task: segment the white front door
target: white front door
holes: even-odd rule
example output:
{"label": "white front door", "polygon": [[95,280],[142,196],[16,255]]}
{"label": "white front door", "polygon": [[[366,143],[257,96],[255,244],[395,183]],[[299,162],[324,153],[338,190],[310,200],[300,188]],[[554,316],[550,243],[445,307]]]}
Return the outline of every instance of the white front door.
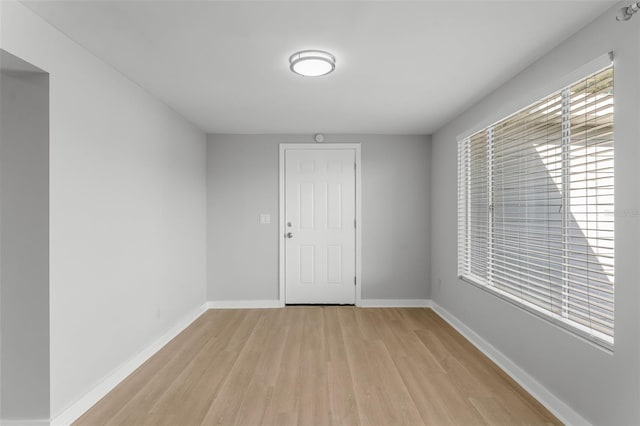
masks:
{"label": "white front door", "polygon": [[289,304],[307,303],[312,304],[355,304],[355,255],[356,243],[355,224],[356,204],[355,151],[351,149],[285,149],[285,239],[285,302]]}

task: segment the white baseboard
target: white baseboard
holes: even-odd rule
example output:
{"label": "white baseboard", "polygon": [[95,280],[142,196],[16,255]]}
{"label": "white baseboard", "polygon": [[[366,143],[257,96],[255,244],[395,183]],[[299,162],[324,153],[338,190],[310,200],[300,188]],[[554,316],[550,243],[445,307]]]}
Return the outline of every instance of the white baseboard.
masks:
{"label": "white baseboard", "polygon": [[78,400],[70,405],[55,417],[51,420],[50,424],[54,426],[63,426],[70,425],[128,376],[164,346],[171,340],[185,329],[207,310],[207,304],[205,303],[184,317],[159,338],[149,346],[119,367]]}
{"label": "white baseboard", "polygon": [[379,308],[390,307],[431,307],[431,299],[362,299],[359,306],[364,308],[369,307],[375,307]]}
{"label": "white baseboard", "polygon": [[574,410],[557,397],[506,356],[448,311],[440,306],[436,302],[432,302],[432,309],[483,353],[502,369],[508,375],[551,412],[562,422],[567,425],[576,425],[587,426],[591,424]]}
{"label": "white baseboard", "polygon": [[[239,309],[278,308],[283,306],[279,300],[241,300],[239,301],[209,301],[186,316],[152,344],[115,370],[77,401],[73,403],[51,420],[2,420],[2,426],[65,426],[71,424],[135,370],[193,322],[208,309]],[[430,307],[475,346],[564,423],[570,425],[589,425],[589,422],[558,398],[512,361],[448,311],[429,299],[363,299],[359,307]]]}
{"label": "white baseboard", "polygon": [[211,301],[207,302],[207,309],[252,309],[275,308],[280,308],[284,305],[278,300],[230,300],[228,301]]}
{"label": "white baseboard", "polygon": [[[250,309],[273,308],[280,308],[284,305],[278,300],[233,300],[231,301],[210,301],[206,304],[208,309]],[[431,299],[363,299],[358,307],[431,307]]]}
{"label": "white baseboard", "polygon": [[[209,301],[186,316],[151,345],[123,364],[78,400],[70,405],[50,421],[46,420],[2,420],[2,426],[43,426],[47,425],[62,426],[70,425],[136,369],[187,327],[208,309],[241,309],[278,308],[283,307],[279,300],[241,300],[237,301]],[[448,311],[429,299],[363,299],[359,307],[431,307],[439,315],[489,358],[564,423],[570,425],[590,425],[586,420],[527,373]]]}

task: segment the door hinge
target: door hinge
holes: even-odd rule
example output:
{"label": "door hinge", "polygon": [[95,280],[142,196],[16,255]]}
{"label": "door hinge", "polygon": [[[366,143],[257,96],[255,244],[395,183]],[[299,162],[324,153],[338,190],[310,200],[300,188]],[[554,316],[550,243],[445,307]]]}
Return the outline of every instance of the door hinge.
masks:
{"label": "door hinge", "polygon": [[354,228],[358,227],[357,226],[357,222],[355,218],[354,220]]}
{"label": "door hinge", "polygon": [[358,277],[354,276],[354,286],[358,285],[357,284],[357,278]]}
{"label": "door hinge", "polygon": [[357,165],[358,164],[354,163],[354,172],[356,169]]}

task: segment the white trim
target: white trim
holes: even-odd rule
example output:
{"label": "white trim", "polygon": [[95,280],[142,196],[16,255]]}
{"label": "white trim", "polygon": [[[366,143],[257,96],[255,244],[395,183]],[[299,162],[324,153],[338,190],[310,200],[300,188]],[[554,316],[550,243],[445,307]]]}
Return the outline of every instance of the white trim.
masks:
{"label": "white trim", "polygon": [[432,303],[431,299],[362,299],[359,307],[368,308],[382,308],[391,307],[395,308],[408,307],[431,307]]}
{"label": "white trim", "polygon": [[207,305],[206,303],[186,315],[154,342],[113,371],[112,373],[105,377],[92,389],[76,401],[68,406],[54,418],[51,421],[51,425],[69,425],[75,421],[90,408],[163,347],[170,341],[184,330],[206,311]]}
{"label": "white trim", "polygon": [[356,205],[355,209],[356,223],[356,243],[355,264],[356,282],[355,305],[361,307],[362,299],[362,267],[361,265],[362,229],[361,210],[362,210],[361,187],[362,166],[361,163],[361,143],[324,143],[320,144],[298,143],[281,143],[279,146],[279,228],[278,233],[279,255],[279,306],[285,307],[285,249],[284,244],[285,222],[285,152],[287,148],[294,149],[322,150],[323,149],[347,149],[355,151],[356,173],[355,172],[356,184]]}
{"label": "white trim", "polygon": [[206,303],[207,309],[252,309],[275,308],[279,308],[283,307],[279,300],[227,300],[225,301],[210,301]]}
{"label": "white trim", "polygon": [[[70,425],[147,360],[190,325],[208,309],[249,309],[282,307],[280,300],[240,300],[238,301],[209,301],[186,316],[153,343],[114,371],[78,400],[70,405],[49,422],[48,420],[2,420],[2,426],[43,426],[52,425],[57,426]],[[503,354],[448,311],[430,299],[361,299],[360,307],[429,307],[461,334],[537,400],[553,413],[559,420],[568,425],[587,425],[591,424]]]}
{"label": "white trim", "polygon": [[478,349],[496,364],[508,375],[551,412],[563,423],[569,425],[575,425],[588,426],[591,424],[579,414],[551,392],[506,356],[448,311],[433,301],[432,308],[435,312],[461,334]]}
{"label": "white trim", "polygon": [[279,270],[279,300],[280,306],[285,307],[285,258],[284,229],[283,223],[285,222],[285,170],[284,166],[285,162],[285,149],[283,144],[279,144],[279,210],[278,233],[279,257],[278,272]]}
{"label": "white trim", "polygon": [[362,300],[362,236],[362,222],[361,218],[362,206],[362,184],[361,186],[362,176],[361,147],[360,144],[353,144],[355,150],[356,172],[356,213],[356,250],[355,263],[357,281],[355,302],[356,306],[361,306]]}

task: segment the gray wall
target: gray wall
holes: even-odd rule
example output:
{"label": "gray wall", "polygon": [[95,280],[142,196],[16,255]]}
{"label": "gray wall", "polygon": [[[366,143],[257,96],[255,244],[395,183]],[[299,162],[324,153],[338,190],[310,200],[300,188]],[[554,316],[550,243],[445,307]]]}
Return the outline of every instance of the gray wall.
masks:
{"label": "gray wall", "polygon": [[1,37],[2,48],[50,73],[50,344],[51,416],[55,416],[156,340],[183,318],[202,306],[205,300],[206,248],[206,135],[139,87],[70,40],[18,2],[2,2]]}
{"label": "gray wall", "polygon": [[0,53],[0,253],[0,419],[49,419],[49,414],[49,167],[49,76],[1,50]]}
{"label": "gray wall", "polygon": [[[278,197],[279,143],[312,143],[311,135],[209,135],[207,156],[208,226],[208,299],[212,301],[245,300],[278,300]],[[362,299],[429,299],[430,177],[429,169],[431,150],[429,138],[423,136],[344,135],[326,135],[326,143],[362,143]],[[259,213],[269,213],[272,219],[270,225],[259,225]]]}
{"label": "gray wall", "polygon": [[[637,16],[632,22],[619,23],[614,20],[616,10],[626,4],[620,3],[503,86],[438,131],[433,137],[432,180],[432,298],[523,369],[549,390],[593,424],[620,425],[640,424],[640,308],[639,263],[640,219],[640,170],[638,112],[640,108],[640,23]],[[475,287],[458,280],[456,276],[456,220],[457,136],[481,124],[488,124],[558,88],[548,86],[550,81],[558,80],[598,56],[612,50],[616,53],[615,69],[616,229],[616,302],[615,353],[610,354]]]}

